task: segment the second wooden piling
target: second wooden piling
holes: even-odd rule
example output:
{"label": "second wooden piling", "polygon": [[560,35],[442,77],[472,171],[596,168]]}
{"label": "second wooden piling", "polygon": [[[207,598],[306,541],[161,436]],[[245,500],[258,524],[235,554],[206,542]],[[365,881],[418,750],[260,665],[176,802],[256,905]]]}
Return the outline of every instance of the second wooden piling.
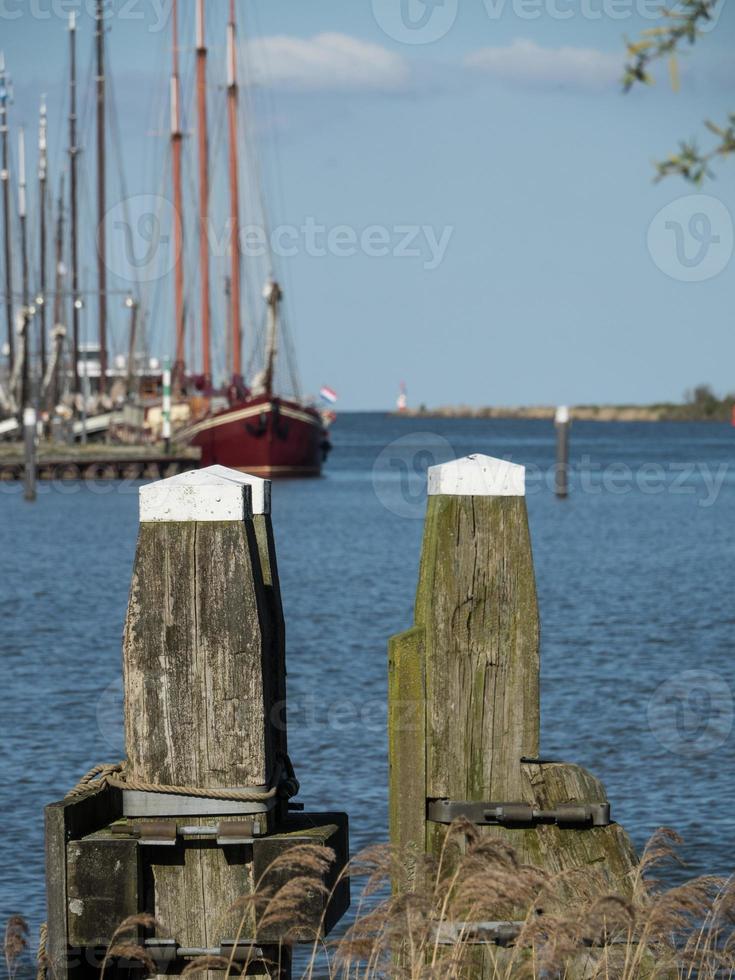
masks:
{"label": "second wooden piling", "polygon": [[[555,873],[594,867],[612,890],[628,895],[636,856],[622,827],[610,822],[604,786],[578,765],[540,760],[539,618],[525,495],[524,467],[477,455],[430,468],[427,510],[413,628],[391,640],[389,650],[389,731],[391,839],[404,857],[404,873],[397,887],[414,889],[416,857],[423,853],[440,856],[451,820],[462,816],[478,825],[478,834],[502,837],[512,844],[520,860]],[[476,976],[493,976],[489,959]],[[570,890],[573,898],[577,879],[570,875]]]}

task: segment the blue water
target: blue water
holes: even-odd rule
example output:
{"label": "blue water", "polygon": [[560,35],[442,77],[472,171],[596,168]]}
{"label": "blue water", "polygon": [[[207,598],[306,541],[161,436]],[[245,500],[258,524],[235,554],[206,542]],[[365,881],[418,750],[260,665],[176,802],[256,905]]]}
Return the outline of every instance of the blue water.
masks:
{"label": "blue water", "polygon": [[[427,463],[479,451],[528,465],[529,508],[542,622],[542,743],[544,753],[584,764],[605,782],[615,815],[641,846],[658,825],[674,826],[686,840],[687,874],[731,872],[735,808],[733,705],[735,698],[735,430],[723,424],[575,424],[572,433],[572,494],[561,502],[548,489],[554,453],[554,429],[549,423],[472,420],[414,420],[373,415],[343,415],[334,430],[335,450],[322,480],[276,484],[274,488],[274,517],[288,633],[289,743],[307,807],[346,809],[350,815],[353,850],[387,836],[386,705],[386,639],[411,624],[424,504],[422,472]],[[59,798],[93,763],[122,758],[120,641],[136,539],[138,483],[42,486],[37,505],[25,505],[17,487],[0,485],[2,720],[0,870],[0,918],[21,911],[36,927],[44,915],[42,806]]]}

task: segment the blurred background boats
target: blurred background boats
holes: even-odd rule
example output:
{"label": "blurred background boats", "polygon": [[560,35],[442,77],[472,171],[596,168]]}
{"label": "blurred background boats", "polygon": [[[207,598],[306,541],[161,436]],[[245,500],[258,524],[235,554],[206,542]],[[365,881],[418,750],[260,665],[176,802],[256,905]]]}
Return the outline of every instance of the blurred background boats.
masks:
{"label": "blurred background boats", "polygon": [[[80,81],[78,69],[78,23],[75,13],[69,17],[68,142],[66,165],[57,174],[59,194],[52,205],[48,146],[49,126],[45,97],[40,98],[34,228],[29,227],[25,131],[13,125],[11,77],[3,56],[0,62],[0,130],[2,153],[3,284],[6,332],[0,376],[0,440],[18,443],[30,419],[40,440],[69,445],[94,441],[179,450],[207,465],[216,462],[270,476],[318,475],[330,448],[328,428],[335,419],[332,399],[323,410],[302,394],[272,249],[244,270],[241,249],[241,186],[247,187],[247,220],[263,228],[263,240],[271,242],[255,141],[248,132],[239,79],[236,3],[230,0],[228,20],[213,8],[226,52],[210,82],[205,3],[197,0],[193,71],[183,70],[192,85],[183,86],[180,45],[178,2],[172,7],[172,69],[168,87],[159,94],[170,110],[169,166],[155,175],[162,190],[156,208],[169,204],[169,225],[157,240],[172,242],[171,275],[131,275],[110,235],[121,231],[134,254],[142,220],[160,229],[165,218],[159,213],[134,214],[135,199],[127,193],[114,88],[108,62],[105,0],[96,0],[93,53],[89,76]],[[209,127],[210,102],[219,125],[224,112],[227,131],[227,248],[213,257],[213,191],[218,174],[210,164]],[[195,120],[197,189],[185,196],[185,178],[194,164],[190,158],[184,115],[189,108]],[[225,261],[224,289],[213,315],[212,259]],[[156,318],[164,290],[173,293],[172,319],[167,325]],[[95,143],[94,171],[85,168],[84,140]],[[170,353],[171,400],[165,401],[166,357]],[[87,186],[95,187],[94,207],[83,208]],[[116,204],[110,209],[109,186],[114,182]],[[151,334],[162,348],[156,355],[151,349]],[[92,253],[95,275],[87,274]],[[86,110],[94,104],[93,126]]]}

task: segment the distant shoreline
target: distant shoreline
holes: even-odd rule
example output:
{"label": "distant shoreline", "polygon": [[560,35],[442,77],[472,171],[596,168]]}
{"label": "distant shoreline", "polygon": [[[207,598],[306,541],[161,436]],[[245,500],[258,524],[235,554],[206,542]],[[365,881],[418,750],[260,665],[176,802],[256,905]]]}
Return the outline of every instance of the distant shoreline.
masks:
{"label": "distant shoreline", "polygon": [[[706,404],[695,403],[640,405],[588,405],[570,406],[570,415],[573,420],[608,422],[678,422],[711,421],[728,422],[732,420],[733,403],[730,399]],[[422,407],[392,414],[413,418],[468,418],[510,420],[554,420],[556,406],[486,407],[475,408],[464,406],[440,406],[435,408]]]}

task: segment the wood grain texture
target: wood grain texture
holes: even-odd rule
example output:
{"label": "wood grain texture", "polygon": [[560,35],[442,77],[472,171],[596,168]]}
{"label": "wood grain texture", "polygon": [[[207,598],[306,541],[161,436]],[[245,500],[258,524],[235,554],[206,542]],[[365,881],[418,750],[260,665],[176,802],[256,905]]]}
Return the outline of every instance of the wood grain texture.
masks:
{"label": "wood grain texture", "polygon": [[[252,521],[240,522],[184,522],[141,525],[124,635],[125,732],[127,756],[133,775],[150,781],[210,788],[269,784],[276,768],[279,736],[273,723],[274,708],[284,687],[280,675],[283,655],[273,634],[274,600],[267,595],[259,542]],[[166,933],[185,946],[211,948],[236,936],[242,917],[251,914],[243,900],[253,889],[252,854],[247,846],[223,848],[206,841],[178,843],[149,866],[145,905],[156,915]],[[255,924],[245,921],[243,935],[251,934]]]}
{"label": "wood grain texture", "polygon": [[76,951],[70,951],[67,937],[68,891],[66,856],[68,841],[78,839],[119,818],[122,813],[121,791],[111,788],[98,791],[92,791],[76,798],[51,804],[45,808],[45,842],[47,919],[48,931],[47,952],[49,964],[49,975],[58,980],[78,980],[92,974],[96,975],[98,970]]}
{"label": "wood grain texture", "polygon": [[423,853],[426,815],[426,708],[425,673],[425,635],[423,627],[415,627],[390,639],[389,649],[388,722],[389,750],[389,825],[391,842],[403,857],[402,865],[405,876],[394,884],[401,889],[410,889],[416,885],[416,852]]}
{"label": "wood grain texture", "polygon": [[522,497],[442,496],[429,497],[414,620],[426,630],[427,768],[427,796],[431,798],[521,800],[520,757],[537,755],[539,742],[539,627],[534,572],[525,501]]}
{"label": "wood grain texture", "polygon": [[275,751],[268,718],[277,696],[270,657],[269,617],[254,531],[251,522],[202,523],[141,524],[125,628],[123,652],[124,672],[126,750],[132,775],[151,781],[207,787],[230,787],[268,783],[274,769]]}
{"label": "wood grain texture", "polygon": [[117,839],[108,833],[88,836],[80,840],[72,840],[67,846],[67,894],[68,936],[71,946],[109,946],[112,936],[122,921],[142,911],[139,892],[140,872],[140,849],[137,841],[130,839]]}
{"label": "wood grain texture", "polygon": [[[533,562],[525,499],[521,497],[459,496],[437,494],[429,497],[415,607],[415,628],[391,640],[389,651],[390,816],[392,841],[401,844],[424,833],[427,853],[439,855],[448,827],[427,821],[417,798],[531,803],[548,810],[562,803],[606,801],[604,786],[589,773],[575,765],[521,763],[522,757],[538,757],[540,718],[540,635]],[[637,856],[625,831],[616,824],[591,830],[563,829],[548,824],[520,830],[483,825],[479,833],[504,838],[515,848],[521,861],[561,874],[577,868],[589,870],[599,877],[602,889],[629,895]],[[407,698],[420,699],[426,693],[425,731],[402,733],[396,723],[397,705]],[[477,977],[494,977],[494,962],[502,961],[503,953],[481,946],[472,954]],[[566,899],[580,899],[585,892],[578,876],[564,874]],[[408,863],[404,883],[411,884],[411,867]],[[425,775],[423,793],[416,784]]]}

